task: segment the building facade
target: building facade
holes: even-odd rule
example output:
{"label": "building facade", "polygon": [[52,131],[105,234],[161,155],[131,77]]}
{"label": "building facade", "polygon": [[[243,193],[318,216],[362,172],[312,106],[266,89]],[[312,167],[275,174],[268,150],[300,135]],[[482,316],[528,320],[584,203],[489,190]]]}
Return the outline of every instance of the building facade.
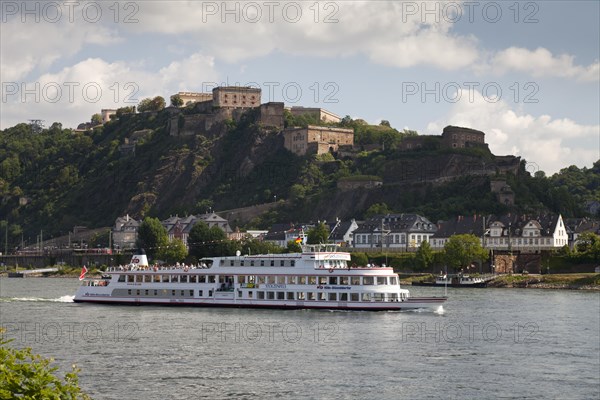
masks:
{"label": "building facade", "polygon": [[217,107],[240,108],[253,108],[261,106],[261,89],[248,87],[234,86],[226,86],[224,87],[218,87],[213,89],[212,94],[213,106]]}
{"label": "building facade", "polygon": [[309,154],[322,154],[337,151],[340,146],[353,146],[354,142],[354,133],[353,129],[337,128],[310,125],[305,128],[289,128],[284,130],[282,134],[284,138],[284,147],[295,154],[301,156]]}
{"label": "building facade", "polygon": [[429,241],[436,231],[438,227],[426,218],[416,214],[389,214],[376,216],[364,222],[359,224],[358,228],[353,232],[354,240],[354,248],[380,248],[384,249],[388,248],[397,249],[400,251],[413,251],[417,249],[423,241]]}
{"label": "building facade", "polygon": [[131,249],[136,247],[139,225],[140,227],[141,222],[134,219],[127,215],[126,216],[117,218],[112,229],[112,241],[115,248],[127,249]]}

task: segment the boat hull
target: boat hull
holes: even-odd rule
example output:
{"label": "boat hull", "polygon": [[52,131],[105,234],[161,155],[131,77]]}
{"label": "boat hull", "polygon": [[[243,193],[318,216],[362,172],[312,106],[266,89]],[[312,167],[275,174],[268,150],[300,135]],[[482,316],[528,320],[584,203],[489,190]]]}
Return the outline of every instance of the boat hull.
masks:
{"label": "boat hull", "polygon": [[143,300],[132,298],[111,298],[107,297],[101,298],[96,297],[92,298],[76,298],[73,300],[77,303],[110,304],[118,305],[149,306],[206,307],[237,308],[280,309],[294,310],[292,309],[310,309],[333,310],[356,311],[396,311],[422,309],[430,309],[434,311],[438,310],[448,298],[444,297],[420,297],[410,298],[404,301],[398,302],[341,302],[335,305],[328,302],[273,302],[269,301],[255,302],[238,301],[234,302],[224,301],[200,301],[191,299],[187,300],[167,301],[156,300],[156,301]]}
{"label": "boat hull", "polygon": [[468,284],[447,284],[431,282],[412,282],[412,286],[418,286],[441,287],[464,288],[483,288],[487,287],[487,282],[474,283]]}

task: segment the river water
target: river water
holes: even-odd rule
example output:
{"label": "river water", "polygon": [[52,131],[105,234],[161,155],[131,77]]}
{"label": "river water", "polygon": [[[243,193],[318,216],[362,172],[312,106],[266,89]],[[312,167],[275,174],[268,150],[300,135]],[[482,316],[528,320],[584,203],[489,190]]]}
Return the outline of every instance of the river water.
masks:
{"label": "river water", "polygon": [[[84,305],[71,302],[78,284],[78,279],[0,278],[0,325],[6,329],[5,337],[14,339],[11,346],[28,347],[45,356],[52,357],[64,372],[74,363],[80,368],[80,385],[95,399],[259,399],[282,398],[333,399],[474,399],[497,398],[520,399],[596,399],[600,397],[600,292],[527,289],[448,289],[449,299],[442,312],[354,312],[187,308]],[[444,288],[409,287],[413,295],[443,295]]]}

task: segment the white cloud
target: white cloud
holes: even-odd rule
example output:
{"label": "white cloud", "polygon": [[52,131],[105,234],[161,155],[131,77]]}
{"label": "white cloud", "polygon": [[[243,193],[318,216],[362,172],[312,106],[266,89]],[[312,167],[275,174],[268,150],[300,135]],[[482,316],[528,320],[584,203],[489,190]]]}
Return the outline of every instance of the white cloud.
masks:
{"label": "white cloud", "polygon": [[[179,61],[173,62],[157,71],[148,71],[143,68],[143,64],[119,61],[110,63],[98,58],[89,58],[55,73],[47,73],[40,76],[34,81],[27,82],[25,86],[19,85],[14,94],[6,94],[3,100],[2,129],[33,118],[46,120],[46,125],[56,121],[62,122],[64,127],[76,127],[79,123],[88,121],[91,115],[103,108],[116,108],[129,105],[135,105],[145,97],[163,96],[168,104],[170,95],[182,90],[200,90],[201,88],[190,86],[190,82],[197,82],[201,80],[216,81],[218,76],[214,69],[213,58],[197,53]],[[32,93],[23,96],[23,88]],[[16,89],[11,87],[11,93]]]}
{"label": "white cloud", "polygon": [[587,66],[576,65],[574,56],[566,54],[555,56],[546,48],[540,47],[532,51],[524,48],[514,47],[510,47],[495,54],[492,59],[490,67],[494,73],[504,74],[511,71],[524,72],[529,74],[534,77],[555,77],[573,79],[580,81],[596,81],[600,80],[600,65],[598,61]]}
{"label": "white cloud", "polygon": [[511,109],[505,101],[501,100],[494,103],[488,101],[476,91],[474,101],[470,102],[467,94],[463,93],[460,101],[453,105],[446,118],[428,124],[426,131],[431,134],[439,134],[446,125],[462,126],[484,131],[491,151],[497,155],[511,154],[523,157],[529,162],[536,164],[549,175],[568,165],[590,166],[600,158],[599,140],[600,136],[600,125],[583,125],[567,118],[553,118],[548,115],[535,116]]}

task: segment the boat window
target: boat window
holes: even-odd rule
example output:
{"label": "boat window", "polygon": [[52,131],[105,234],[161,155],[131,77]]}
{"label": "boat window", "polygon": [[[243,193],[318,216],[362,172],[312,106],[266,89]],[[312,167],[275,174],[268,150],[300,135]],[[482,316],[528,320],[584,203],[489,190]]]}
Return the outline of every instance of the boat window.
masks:
{"label": "boat window", "polygon": [[161,275],[154,275],[153,280],[154,278],[154,282],[160,282]]}
{"label": "boat window", "polygon": [[189,290],[189,296],[192,297],[193,297],[193,290]]}
{"label": "boat window", "polygon": [[338,283],[338,277],[334,277],[336,276],[332,277],[329,277],[329,284],[332,285],[337,285]]}
{"label": "boat window", "polygon": [[238,290],[238,298],[242,298],[242,291],[240,290]]}
{"label": "boat window", "polygon": [[190,275],[190,281],[188,282],[193,283],[197,283],[197,279],[199,277],[196,275]]}
{"label": "boat window", "polygon": [[220,265],[223,266],[225,261],[222,259],[220,261]]}
{"label": "boat window", "polygon": [[287,292],[287,300],[294,300],[294,292]]}
{"label": "boat window", "polygon": [[362,301],[370,301],[371,299],[370,293],[362,293]]}
{"label": "boat window", "polygon": [[323,301],[325,301],[327,298],[327,293],[323,292],[319,292],[318,295],[318,300]]}
{"label": "boat window", "polygon": [[373,277],[369,276],[365,276],[364,278],[363,276],[363,285],[373,285],[374,282]]}
{"label": "boat window", "polygon": [[265,298],[264,293],[263,291],[258,291],[257,294],[257,299],[263,300]]}
{"label": "boat window", "polygon": [[339,301],[347,301],[348,299],[348,293],[339,293]]}
{"label": "boat window", "polygon": [[124,275],[120,275],[118,281],[119,282],[125,282],[126,276]]}
{"label": "boat window", "polygon": [[169,276],[167,275],[162,275],[161,282],[165,283],[168,282],[169,282]]}
{"label": "boat window", "polygon": [[244,264],[244,260],[241,260],[240,262],[240,266],[242,266],[243,268]]}
{"label": "boat window", "polygon": [[260,264],[261,267],[264,266],[264,260],[262,260],[261,259]]}
{"label": "boat window", "polygon": [[215,275],[208,275],[208,283],[215,283]]}
{"label": "boat window", "polygon": [[253,297],[253,291],[248,291],[248,298],[252,299]]}
{"label": "boat window", "polygon": [[297,282],[297,278],[299,277],[295,276],[288,276],[287,279],[287,284],[296,284]]}
{"label": "boat window", "polygon": [[360,277],[356,276],[352,276],[354,277],[351,277],[351,285],[360,285]]}
{"label": "boat window", "polygon": [[396,293],[390,293],[389,296],[390,300],[393,301],[398,301],[398,294]]}
{"label": "boat window", "polygon": [[285,284],[285,276],[277,276],[277,284]]}
{"label": "boat window", "polygon": [[180,282],[183,283],[188,283],[189,278],[188,275],[183,275],[181,276],[180,277]]}
{"label": "boat window", "polygon": [[270,261],[270,266],[272,266],[273,267],[275,263],[275,261],[273,260]]}
{"label": "boat window", "polygon": [[266,277],[264,276],[258,276],[258,283],[261,284],[265,284],[266,280]]}
{"label": "boat window", "polygon": [[213,290],[209,290],[208,293],[208,297],[212,297],[213,295]]}
{"label": "boat window", "polygon": [[206,283],[206,275],[199,275],[198,278],[198,283]]}
{"label": "boat window", "polygon": [[300,276],[299,279],[299,284],[301,285],[305,285],[307,282],[306,276]]}
{"label": "boat window", "polygon": [[234,266],[234,260],[230,260],[230,264],[228,265],[233,266]]}
{"label": "boat window", "polygon": [[127,275],[126,280],[128,282],[134,282],[134,275]]}
{"label": "boat window", "polygon": [[158,290],[154,290],[154,296],[157,296],[158,294]]}
{"label": "boat window", "polygon": [[337,299],[337,293],[329,293],[328,296],[328,300],[331,301],[336,301]]}
{"label": "boat window", "polygon": [[180,296],[185,296],[184,291],[185,290],[181,290],[180,292]]}
{"label": "boat window", "polygon": [[203,297],[203,290],[199,290],[198,295],[199,297]]}
{"label": "boat window", "polygon": [[377,277],[377,285],[386,285],[386,277]]}
{"label": "boat window", "polygon": [[327,277],[325,276],[319,276],[318,283],[319,281],[319,285],[323,285],[327,284]]}
{"label": "boat window", "polygon": [[172,290],[172,294],[171,292],[172,296],[175,296],[176,292],[175,290]]}
{"label": "boat window", "polygon": [[376,301],[384,301],[385,295],[384,293],[374,293],[373,295],[373,299]]}
{"label": "boat window", "polygon": [[295,260],[291,260],[291,266],[294,267],[295,265]]}
{"label": "boat window", "polygon": [[131,289],[128,289],[128,295],[131,295],[132,292]]}
{"label": "boat window", "polygon": [[274,276],[268,276],[267,279],[267,283],[270,284],[275,284],[276,280],[276,277]]}
{"label": "boat window", "polygon": [[245,281],[246,277],[242,275],[238,275],[240,276],[237,276],[237,282],[238,284],[242,284],[246,282]]}
{"label": "boat window", "polygon": [[254,266],[255,263],[254,260],[251,260],[250,262],[250,266]]}
{"label": "boat window", "polygon": [[145,295],[148,296],[149,294],[149,290],[145,290]]}
{"label": "boat window", "polygon": [[140,290],[138,290],[140,289],[136,290],[136,295],[139,296],[140,296]]}
{"label": "boat window", "polygon": [[277,292],[277,300],[284,300],[285,298],[285,292]]}
{"label": "boat window", "polygon": [[349,281],[349,278],[347,276],[344,276],[340,277],[340,284],[343,285],[348,285]]}
{"label": "boat window", "polygon": [[171,282],[173,283],[177,283],[178,281],[178,275],[171,275]]}
{"label": "boat window", "polygon": [[275,292],[270,291],[268,292],[267,293],[267,299],[270,300],[274,300],[275,298]]}
{"label": "boat window", "polygon": [[350,296],[350,300],[353,301],[359,301],[359,294],[357,293],[351,293]]}
{"label": "boat window", "polygon": [[316,296],[314,292],[308,292],[307,294],[307,298],[309,301],[316,300]]}
{"label": "boat window", "polygon": [[285,264],[285,261],[284,260],[280,260],[280,265],[282,268]]}
{"label": "boat window", "polygon": [[296,298],[297,300],[301,300],[302,301],[306,299],[305,293],[303,292],[297,292],[296,294]]}

